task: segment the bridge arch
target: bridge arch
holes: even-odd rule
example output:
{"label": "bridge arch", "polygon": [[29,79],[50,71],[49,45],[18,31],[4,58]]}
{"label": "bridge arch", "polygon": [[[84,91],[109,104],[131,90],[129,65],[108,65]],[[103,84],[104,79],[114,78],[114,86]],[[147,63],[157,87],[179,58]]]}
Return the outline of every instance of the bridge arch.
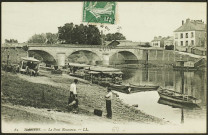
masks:
{"label": "bridge arch", "polygon": [[101,54],[95,52],[90,50],[77,50],[72,52],[67,56],[66,60],[67,58],[69,62],[75,62],[88,64],[93,65],[97,64],[101,64],[103,62],[101,62],[103,58],[102,58]]}
{"label": "bridge arch", "polygon": [[28,53],[29,57],[33,57],[47,64],[52,65],[57,65],[57,62],[55,58],[53,57],[55,56],[53,56],[49,53],[45,51],[41,50],[29,50]]}
{"label": "bridge arch", "polygon": [[136,54],[134,54],[134,52],[126,50],[121,50],[123,51],[118,51],[114,53],[109,56],[109,63],[110,65],[121,64],[134,64],[138,63],[138,59],[139,60]]}

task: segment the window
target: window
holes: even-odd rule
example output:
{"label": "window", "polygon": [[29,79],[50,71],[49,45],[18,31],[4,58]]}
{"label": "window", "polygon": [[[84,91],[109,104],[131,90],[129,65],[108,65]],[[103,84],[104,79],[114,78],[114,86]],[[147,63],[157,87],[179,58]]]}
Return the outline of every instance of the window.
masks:
{"label": "window", "polygon": [[191,40],[191,45],[194,45],[194,40]]}
{"label": "window", "polygon": [[194,33],[192,31],[191,33],[191,38],[195,37],[194,36]]}
{"label": "window", "polygon": [[188,38],[188,33],[186,33],[186,38]]}
{"label": "window", "polygon": [[182,32],[180,37],[183,38],[183,34]]}
{"label": "window", "polygon": [[178,39],[178,35],[179,34],[175,33],[175,39]]}
{"label": "window", "polygon": [[186,41],[186,46],[188,46],[188,41]]}
{"label": "window", "polygon": [[181,46],[183,46],[183,41],[181,41]]}

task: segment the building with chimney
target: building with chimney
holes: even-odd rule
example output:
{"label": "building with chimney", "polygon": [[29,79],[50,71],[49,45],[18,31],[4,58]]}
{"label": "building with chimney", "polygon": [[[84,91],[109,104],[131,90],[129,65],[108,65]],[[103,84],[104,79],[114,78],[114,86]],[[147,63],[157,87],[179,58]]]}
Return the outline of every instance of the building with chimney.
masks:
{"label": "building with chimney", "polygon": [[165,46],[167,46],[174,45],[173,41],[174,41],[172,36],[164,37],[160,36],[156,37],[156,35],[153,40],[151,42],[151,46],[154,47],[165,48]]}
{"label": "building with chimney", "polygon": [[192,52],[192,48],[198,48],[206,50],[206,45],[207,47],[206,40],[206,27],[207,27],[202,20],[194,20],[186,19],[186,22],[182,21],[182,26],[181,26],[174,31],[174,42],[175,50],[188,52]]}
{"label": "building with chimney", "polygon": [[156,35],[153,40],[151,42],[151,46],[154,47],[160,47],[164,48],[164,38],[161,36],[156,37]]}

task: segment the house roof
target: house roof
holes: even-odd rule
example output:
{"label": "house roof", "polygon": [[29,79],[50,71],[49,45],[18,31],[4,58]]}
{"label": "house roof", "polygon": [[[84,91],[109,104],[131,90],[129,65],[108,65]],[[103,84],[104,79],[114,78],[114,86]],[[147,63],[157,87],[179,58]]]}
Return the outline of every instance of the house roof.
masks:
{"label": "house roof", "polygon": [[174,37],[172,35],[171,37],[167,37],[163,40],[168,41],[173,41],[174,39]]}
{"label": "house roof", "polygon": [[190,31],[205,31],[206,29],[206,24],[205,24],[200,20],[193,20],[187,19],[186,22],[187,23],[185,23],[173,32],[177,32]]}
{"label": "house roof", "polygon": [[91,72],[92,71],[103,72],[119,72],[122,70],[113,68],[103,67],[94,66],[90,67]]}
{"label": "house roof", "polygon": [[165,38],[162,37],[160,36],[158,37],[154,37],[154,39],[150,42],[156,41],[160,41]]}

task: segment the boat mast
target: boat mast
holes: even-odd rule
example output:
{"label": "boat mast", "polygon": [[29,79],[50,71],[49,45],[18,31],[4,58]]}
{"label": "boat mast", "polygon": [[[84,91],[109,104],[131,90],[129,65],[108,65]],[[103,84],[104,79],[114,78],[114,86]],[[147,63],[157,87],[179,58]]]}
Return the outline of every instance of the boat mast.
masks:
{"label": "boat mast", "polygon": [[[184,94],[184,73],[183,66],[181,70],[180,71],[181,77],[182,83],[181,81],[182,88],[181,89],[181,93]],[[181,109],[181,124],[185,123],[184,122],[184,117],[183,106]]]}
{"label": "boat mast", "polygon": [[182,80],[181,85],[181,93],[184,94],[184,73],[183,68],[180,72],[181,76],[181,82]]}
{"label": "boat mast", "polygon": [[184,122],[184,117],[183,106],[181,109],[181,124],[185,123]]}

